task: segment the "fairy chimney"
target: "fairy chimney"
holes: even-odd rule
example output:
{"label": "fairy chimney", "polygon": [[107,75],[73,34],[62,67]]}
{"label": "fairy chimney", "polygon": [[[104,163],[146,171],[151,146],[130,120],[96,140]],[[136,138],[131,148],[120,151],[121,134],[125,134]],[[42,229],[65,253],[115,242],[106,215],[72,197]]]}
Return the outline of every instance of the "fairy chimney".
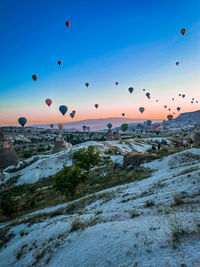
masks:
{"label": "fairy chimney", "polygon": [[115,135],[115,140],[121,140],[121,136],[118,130]]}
{"label": "fairy chimney", "polygon": [[0,170],[2,170],[8,167],[8,166],[15,165],[19,162],[16,152],[14,148],[13,144],[5,133],[1,130],[0,131]]}
{"label": "fairy chimney", "polygon": [[107,141],[113,141],[114,139],[114,135],[111,129],[109,129],[107,133]]}
{"label": "fairy chimney", "polygon": [[57,153],[61,151],[67,150],[71,148],[72,146],[71,144],[66,142],[63,137],[61,133],[56,139],[52,153],[52,154]]}

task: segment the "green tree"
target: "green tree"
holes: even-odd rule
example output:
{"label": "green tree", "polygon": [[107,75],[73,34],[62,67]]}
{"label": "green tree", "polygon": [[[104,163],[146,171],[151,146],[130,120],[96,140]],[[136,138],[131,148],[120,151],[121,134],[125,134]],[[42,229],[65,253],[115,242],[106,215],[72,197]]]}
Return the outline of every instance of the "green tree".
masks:
{"label": "green tree", "polygon": [[54,189],[65,195],[67,197],[73,198],[75,195],[76,190],[78,185],[81,183],[86,181],[88,177],[86,173],[82,173],[82,170],[78,167],[70,167],[64,166],[62,170],[57,173],[54,180]]}
{"label": "green tree", "polygon": [[75,165],[87,171],[88,174],[89,172],[91,167],[97,165],[100,161],[99,153],[94,151],[94,147],[93,146],[89,146],[86,150],[86,148],[83,148],[79,150],[74,153],[73,158]]}

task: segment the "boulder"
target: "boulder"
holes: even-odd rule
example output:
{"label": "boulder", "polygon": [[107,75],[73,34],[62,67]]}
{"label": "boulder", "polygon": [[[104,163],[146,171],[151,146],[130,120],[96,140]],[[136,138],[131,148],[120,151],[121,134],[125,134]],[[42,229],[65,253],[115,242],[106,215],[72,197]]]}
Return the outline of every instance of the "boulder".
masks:
{"label": "boulder", "polygon": [[61,133],[56,139],[55,142],[54,147],[52,153],[53,154],[66,150],[69,150],[72,146],[71,144],[66,142],[63,137]]}
{"label": "boulder", "polygon": [[15,165],[19,162],[18,157],[15,150],[12,142],[4,132],[0,130],[0,170],[2,170],[8,167],[8,166]]}

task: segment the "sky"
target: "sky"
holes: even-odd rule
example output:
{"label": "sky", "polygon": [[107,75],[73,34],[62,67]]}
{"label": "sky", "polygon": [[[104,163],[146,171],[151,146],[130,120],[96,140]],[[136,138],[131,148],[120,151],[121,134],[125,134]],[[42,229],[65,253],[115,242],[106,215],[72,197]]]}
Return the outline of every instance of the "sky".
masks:
{"label": "sky", "polygon": [[[70,111],[76,110],[74,121],[85,119],[97,118],[120,117],[124,112],[126,118],[166,119],[167,114],[176,112],[175,117],[179,114],[175,109],[180,105],[182,113],[200,109],[200,0],[168,0],[164,1],[158,0],[67,0],[28,0],[0,0],[0,71],[1,75],[0,92],[0,126],[17,125],[18,117],[27,117],[27,125],[45,123],[71,122]],[[68,111],[64,117],[59,111],[59,105],[67,105]],[[51,98],[53,102],[50,108],[45,103],[46,98]],[[147,99],[142,88],[151,93],[151,100]],[[186,28],[187,32],[183,37],[180,33],[180,28]],[[38,75],[38,79],[35,83],[32,78],[33,73]],[[142,106],[146,109],[142,115],[138,110]],[[133,87],[134,91],[131,95],[128,91],[128,87]],[[71,24],[68,29],[64,23],[69,20]],[[179,93],[187,95],[184,99],[179,97]],[[62,65],[58,67],[57,60],[62,60]],[[93,107],[96,103],[100,104],[98,110]],[[191,104],[191,98],[195,98],[194,104]],[[164,109],[164,105],[168,106],[171,110]],[[86,82],[90,83],[89,87],[84,86]],[[177,68],[176,61],[181,62]],[[117,80],[119,85],[114,85]]]}

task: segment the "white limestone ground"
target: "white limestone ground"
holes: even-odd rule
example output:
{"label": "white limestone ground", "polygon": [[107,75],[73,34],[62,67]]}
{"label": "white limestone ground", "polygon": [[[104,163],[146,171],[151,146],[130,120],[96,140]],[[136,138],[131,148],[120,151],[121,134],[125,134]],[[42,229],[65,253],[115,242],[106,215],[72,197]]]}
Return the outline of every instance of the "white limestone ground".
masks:
{"label": "white limestone ground", "polygon": [[[15,266],[56,266],[63,267],[114,266],[169,267],[182,266],[193,267],[200,266],[200,210],[199,206],[200,200],[200,149],[191,149],[184,151],[142,165],[155,171],[149,178],[121,186],[114,187],[100,192],[94,197],[92,201],[73,214],[67,214],[65,207],[52,207],[39,211],[44,215],[56,210],[61,209],[60,215],[45,218],[39,222],[30,226],[26,223],[20,223],[8,230],[16,235],[7,243],[7,247],[0,250],[0,262],[2,267]],[[87,225],[85,229],[71,232],[71,222],[79,220]],[[179,242],[173,242],[172,233],[177,233]],[[182,203],[176,200],[182,198]]]}
{"label": "white limestone ground", "polygon": [[[10,181],[17,185],[27,183],[34,183],[42,178],[47,178],[52,175],[56,174],[57,172],[63,168],[63,165],[70,166],[72,165],[72,157],[74,152],[81,148],[86,148],[89,146],[94,146],[96,151],[100,151],[99,152],[102,157],[106,151],[110,149],[114,149],[117,148],[121,153],[132,152],[134,151],[139,152],[144,152],[151,148],[152,144],[156,140],[152,140],[134,139],[135,140],[123,141],[109,141],[103,142],[89,141],[75,146],[68,150],[64,151],[51,155],[46,155],[34,156],[24,161],[19,163],[17,167],[12,166],[4,170],[4,175],[3,179],[0,179],[0,186]],[[114,160],[113,156],[111,160]],[[159,139],[162,140],[162,138]]]}

